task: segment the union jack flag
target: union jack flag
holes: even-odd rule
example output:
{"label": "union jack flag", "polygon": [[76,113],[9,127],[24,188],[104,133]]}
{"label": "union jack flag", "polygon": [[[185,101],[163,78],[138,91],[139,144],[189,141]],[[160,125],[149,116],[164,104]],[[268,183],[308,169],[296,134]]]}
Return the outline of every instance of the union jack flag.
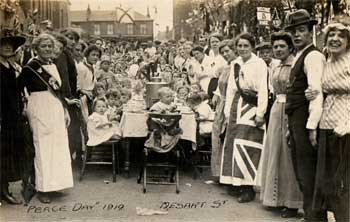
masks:
{"label": "union jack flag", "polygon": [[238,93],[237,93],[234,98],[230,115],[230,119],[227,128],[226,138],[223,149],[221,172],[220,178],[220,182],[225,184],[242,185],[259,185],[259,166],[260,166],[263,153],[263,149],[265,140],[265,126],[259,128],[255,125],[254,120],[257,107],[247,103],[242,99]]}

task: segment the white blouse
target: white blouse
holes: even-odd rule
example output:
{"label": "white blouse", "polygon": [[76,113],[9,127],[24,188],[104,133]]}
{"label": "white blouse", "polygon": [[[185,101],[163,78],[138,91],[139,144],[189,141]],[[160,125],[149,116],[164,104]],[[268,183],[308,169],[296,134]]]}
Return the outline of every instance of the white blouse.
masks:
{"label": "white blouse", "polygon": [[[258,93],[258,103],[257,108],[256,115],[260,117],[264,117],[267,108],[268,100],[268,89],[267,70],[267,66],[263,59],[257,57],[253,52],[251,57],[248,61],[244,62],[241,57],[239,57],[231,63],[233,68],[234,63],[240,64],[241,68],[239,80],[240,86],[242,90],[247,89],[245,90],[250,90],[254,91]],[[234,97],[234,93],[238,90],[235,82],[234,75],[233,71],[231,71],[228,82],[228,85],[226,93],[226,100],[224,112],[226,117],[228,117],[231,109],[232,101]]]}

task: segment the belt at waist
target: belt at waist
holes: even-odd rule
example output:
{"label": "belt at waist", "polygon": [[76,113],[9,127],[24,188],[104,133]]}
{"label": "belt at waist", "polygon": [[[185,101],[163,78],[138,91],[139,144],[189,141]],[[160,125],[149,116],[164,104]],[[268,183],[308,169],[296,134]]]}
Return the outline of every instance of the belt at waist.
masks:
{"label": "belt at waist", "polygon": [[276,95],[276,101],[279,103],[286,103],[286,94],[280,94]]}
{"label": "belt at waist", "polygon": [[45,92],[50,90],[46,89],[30,89],[32,90],[28,90],[29,95],[30,94],[32,94],[35,93],[33,94],[40,92]]}

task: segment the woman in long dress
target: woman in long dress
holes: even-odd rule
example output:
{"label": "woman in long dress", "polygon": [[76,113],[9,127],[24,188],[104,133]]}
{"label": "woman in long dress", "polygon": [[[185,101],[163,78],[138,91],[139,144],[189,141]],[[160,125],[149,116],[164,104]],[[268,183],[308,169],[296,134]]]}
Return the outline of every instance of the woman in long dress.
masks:
{"label": "woman in long dress", "polygon": [[255,191],[252,187],[259,185],[259,181],[261,160],[265,139],[265,130],[264,117],[267,107],[268,100],[267,79],[267,68],[266,64],[262,59],[257,57],[252,51],[255,46],[255,41],[253,36],[248,33],[242,33],[236,39],[235,44],[239,57],[233,61],[233,75],[230,75],[228,85],[226,96],[226,101],[224,110],[225,116],[228,121],[222,155],[220,177],[220,183],[233,185],[234,186],[239,186],[240,192],[238,199],[238,203],[243,203],[253,201],[255,197]]}
{"label": "woman in long dress", "polygon": [[315,189],[314,208],[333,211],[337,222],[350,221],[349,215],[350,191],[349,193],[350,181],[350,120],[350,26],[342,23],[329,24],[325,29],[325,39],[327,51],[329,54],[322,80],[322,90],[326,97],[324,103],[322,116],[320,122],[320,138],[318,150],[318,157]]}
{"label": "woman in long dress", "polygon": [[236,57],[234,49],[234,41],[230,40],[225,40],[219,45],[220,52],[227,62],[227,65],[223,69],[218,81],[218,87],[214,94],[215,99],[216,103],[215,116],[213,124],[212,135],[212,144],[211,167],[212,175],[215,177],[219,177],[220,173],[221,160],[222,150],[222,145],[223,141],[222,139],[224,132],[226,128],[226,123],[224,113],[224,109],[226,98],[226,93],[228,78],[232,71],[232,67],[230,64]]}
{"label": "woman in long dress", "polygon": [[50,34],[42,34],[33,40],[32,46],[38,55],[27,63],[23,68],[21,75],[21,81],[29,94],[27,108],[27,114],[32,131],[35,150],[34,166],[35,168],[35,187],[38,192],[38,199],[43,203],[51,203],[49,192],[57,191],[73,187],[73,179],[67,132],[67,127],[69,124],[69,116],[67,111],[64,107],[64,100],[60,95],[60,87],[62,83],[56,67],[51,61],[53,53],[55,39]]}
{"label": "woman in long dress", "polygon": [[22,104],[20,93],[20,89],[17,78],[20,71],[17,69],[18,65],[14,63],[13,57],[16,49],[25,43],[25,37],[15,36],[8,30],[3,30],[0,37],[0,66],[1,100],[1,178],[1,199],[2,199],[11,204],[21,204],[21,201],[15,198],[9,191],[9,182],[17,181],[22,179],[23,166],[22,166],[24,153],[23,146],[24,148],[22,129],[23,127],[21,123],[21,112]]}
{"label": "woman in long dress", "polygon": [[292,64],[294,58],[293,53],[293,44],[291,35],[284,32],[273,33],[271,37],[271,41],[275,58],[281,60],[280,64],[277,66],[272,75],[272,81],[273,91],[276,98],[271,110],[269,123],[264,151],[264,156],[262,168],[262,181],[260,197],[264,206],[271,207],[284,207],[281,214],[283,218],[293,217],[297,216],[298,208],[302,208],[302,195],[299,188],[293,168],[291,151],[287,143],[287,117],[285,113],[286,91]]}

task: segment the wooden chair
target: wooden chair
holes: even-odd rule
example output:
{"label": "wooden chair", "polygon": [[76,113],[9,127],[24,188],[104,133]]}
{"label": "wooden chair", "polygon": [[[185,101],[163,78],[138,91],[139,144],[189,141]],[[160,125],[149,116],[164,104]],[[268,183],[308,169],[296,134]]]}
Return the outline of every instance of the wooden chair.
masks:
{"label": "wooden chair", "polygon": [[116,176],[117,170],[119,173],[119,159],[118,146],[119,140],[117,139],[112,139],[108,141],[93,147],[86,146],[83,156],[82,166],[80,174],[79,181],[82,181],[86,169],[86,165],[112,165],[113,181],[115,184],[116,180]]}
{"label": "wooden chair", "polygon": [[202,121],[197,119],[197,148],[194,152],[192,158],[192,164],[194,167],[194,179],[197,179],[198,175],[201,177],[204,169],[212,168],[211,167],[211,157],[212,153],[211,144],[211,133],[203,134],[199,135],[199,123]]}

